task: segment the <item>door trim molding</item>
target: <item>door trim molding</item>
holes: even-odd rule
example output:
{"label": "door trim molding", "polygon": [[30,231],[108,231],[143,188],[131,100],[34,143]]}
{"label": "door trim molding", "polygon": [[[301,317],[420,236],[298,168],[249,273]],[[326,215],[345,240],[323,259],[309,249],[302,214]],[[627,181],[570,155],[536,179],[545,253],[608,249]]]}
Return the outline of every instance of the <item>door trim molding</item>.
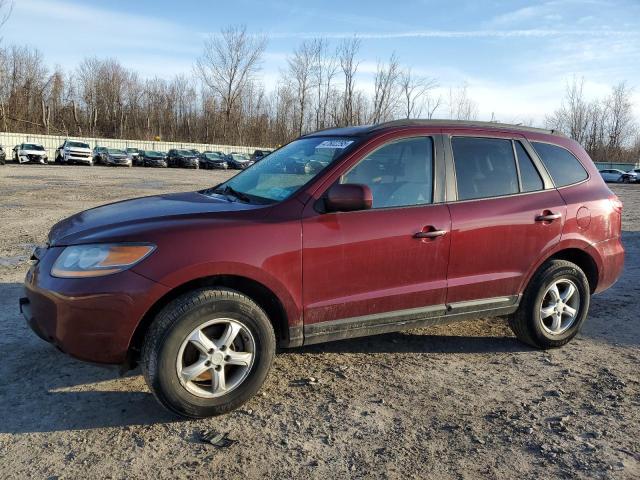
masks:
{"label": "door trim molding", "polygon": [[313,324],[304,326],[304,345],[385,333],[396,331],[448,323],[481,316],[496,316],[505,315],[515,312],[519,306],[520,296],[516,295],[457,302],[449,304],[421,307],[347,318]]}

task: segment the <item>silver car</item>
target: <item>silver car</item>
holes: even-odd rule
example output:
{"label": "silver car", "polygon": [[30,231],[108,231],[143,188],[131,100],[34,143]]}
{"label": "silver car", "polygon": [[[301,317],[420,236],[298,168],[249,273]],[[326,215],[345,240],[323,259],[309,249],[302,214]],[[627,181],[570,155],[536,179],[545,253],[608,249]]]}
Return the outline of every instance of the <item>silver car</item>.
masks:
{"label": "silver car", "polygon": [[605,169],[600,171],[601,175],[605,182],[620,183],[628,183],[637,181],[638,174],[634,172],[632,173],[628,173],[618,169]]}

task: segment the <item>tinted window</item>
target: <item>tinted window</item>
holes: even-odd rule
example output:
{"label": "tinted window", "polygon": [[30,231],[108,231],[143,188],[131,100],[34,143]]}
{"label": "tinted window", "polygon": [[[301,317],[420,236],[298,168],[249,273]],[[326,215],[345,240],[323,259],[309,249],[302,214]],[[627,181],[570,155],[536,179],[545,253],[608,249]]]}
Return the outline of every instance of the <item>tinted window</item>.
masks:
{"label": "tinted window", "polygon": [[533,162],[520,141],[515,141],[515,145],[520,174],[522,188],[522,192],[526,192],[542,190],[544,186],[543,182]]}
{"label": "tinted window", "polygon": [[432,203],[433,191],[433,140],[429,137],[418,137],[398,141],[385,145],[367,156],[362,160],[350,171],[341,177],[341,183],[352,183],[365,184],[371,189],[373,198],[373,208],[379,208],[418,205]]}
{"label": "tinted window", "polygon": [[561,147],[545,143],[531,142],[554,181],[557,188],[579,182],[588,178],[587,172],[577,159],[567,150]]}
{"label": "tinted window", "polygon": [[467,137],[453,137],[452,144],[455,164],[458,194],[458,199],[462,200],[492,197],[518,193],[518,178],[511,140]]}

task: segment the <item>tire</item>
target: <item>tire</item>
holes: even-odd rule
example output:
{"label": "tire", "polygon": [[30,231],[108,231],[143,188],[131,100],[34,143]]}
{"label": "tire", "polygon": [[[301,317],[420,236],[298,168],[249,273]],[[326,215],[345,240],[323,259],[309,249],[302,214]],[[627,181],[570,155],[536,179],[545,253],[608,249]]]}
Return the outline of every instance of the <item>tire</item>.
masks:
{"label": "tire", "polygon": [[[544,349],[556,348],[567,344],[580,330],[587,316],[590,302],[590,289],[588,281],[583,271],[574,263],[562,260],[550,260],[541,266],[532,279],[524,292],[519,308],[509,319],[509,324],[514,333],[519,340],[535,348]],[[548,302],[554,295],[549,289],[558,282],[557,291],[566,284],[565,296],[571,284],[576,290],[566,304],[570,308],[575,307],[576,312],[572,321],[567,313],[560,314],[560,324],[567,322],[566,329],[558,328],[556,332],[550,332],[553,327],[554,313],[543,320],[541,310],[546,304],[545,310],[554,309],[553,302]],[[575,294],[578,299],[576,305]],[[560,291],[561,297],[564,291]]]}
{"label": "tire", "polygon": [[[236,291],[222,288],[202,288],[182,295],[167,305],[158,315],[149,328],[142,348],[141,367],[148,386],[160,403],[169,410],[179,415],[190,418],[201,418],[223,414],[237,408],[251,398],[262,386],[272,365],[276,346],[274,330],[265,312],[250,298]],[[220,367],[208,367],[196,379],[210,376],[204,381],[184,381],[179,372],[205,360],[214,365],[218,362],[213,356],[224,350],[215,334],[206,329],[222,327],[226,333],[226,321],[242,328],[233,342],[242,341],[242,351],[232,345],[225,351],[239,355],[249,355],[244,351],[250,351],[252,355],[250,366],[237,367],[230,364]],[[215,353],[200,351],[189,339],[200,328],[215,345]],[[213,375],[221,368],[226,380],[240,379],[239,384],[229,387],[227,394],[222,390],[215,394]],[[186,355],[191,353],[193,360],[185,363]],[[207,327],[210,322],[222,322],[214,325]],[[204,398],[207,392],[215,397]]]}

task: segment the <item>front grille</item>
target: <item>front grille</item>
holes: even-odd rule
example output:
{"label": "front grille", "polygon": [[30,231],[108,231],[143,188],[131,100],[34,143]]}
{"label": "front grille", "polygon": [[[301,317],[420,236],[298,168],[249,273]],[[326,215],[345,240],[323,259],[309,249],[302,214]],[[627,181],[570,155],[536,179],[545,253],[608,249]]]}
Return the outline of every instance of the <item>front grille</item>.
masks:
{"label": "front grille", "polygon": [[28,154],[27,157],[30,161],[38,161],[42,158],[40,155],[34,154]]}

